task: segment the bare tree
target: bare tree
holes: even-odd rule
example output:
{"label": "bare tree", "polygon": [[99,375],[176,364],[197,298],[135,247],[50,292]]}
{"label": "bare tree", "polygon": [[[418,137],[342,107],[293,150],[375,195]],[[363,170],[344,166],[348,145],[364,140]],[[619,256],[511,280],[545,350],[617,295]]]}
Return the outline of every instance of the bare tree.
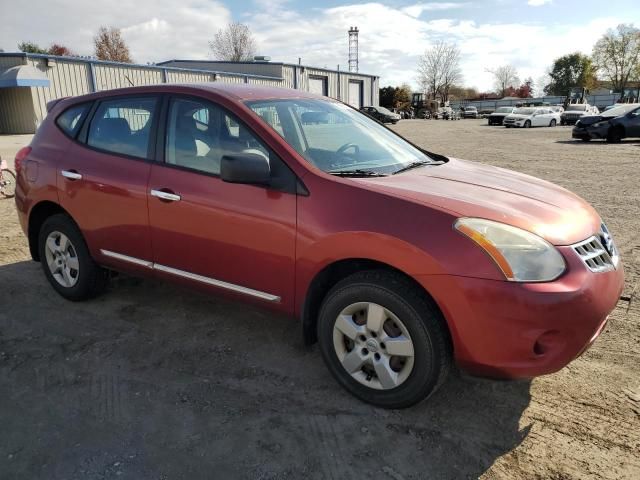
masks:
{"label": "bare tree", "polygon": [[460,66],[460,51],[456,45],[447,43],[443,41],[439,41],[429,49],[425,51],[424,55],[420,58],[418,66],[418,81],[427,94],[434,99],[439,97],[445,103],[448,99],[450,90],[454,85],[462,80],[462,72]]}
{"label": "bare tree", "polygon": [[256,51],[256,44],[252,34],[248,26],[240,23],[229,23],[227,27],[218,31],[209,43],[210,48],[215,58],[219,60],[234,61],[234,62],[252,60]]}
{"label": "bare tree", "polygon": [[629,81],[640,75],[640,29],[634,28],[633,24],[619,24],[615,30],[611,29],[595,44],[592,55],[593,61],[598,72],[610,81],[614,90],[624,95],[624,90]]}
{"label": "bare tree", "polygon": [[516,68],[512,65],[504,65],[492,70],[486,70],[494,76],[494,87],[497,93],[504,97],[506,92],[511,88],[516,88],[520,82]]}
{"label": "bare tree", "polygon": [[119,28],[111,27],[108,28],[103,26],[99,30],[97,34],[94,38],[95,55],[98,59],[128,63],[132,63],[132,61],[128,47],[122,38]]}

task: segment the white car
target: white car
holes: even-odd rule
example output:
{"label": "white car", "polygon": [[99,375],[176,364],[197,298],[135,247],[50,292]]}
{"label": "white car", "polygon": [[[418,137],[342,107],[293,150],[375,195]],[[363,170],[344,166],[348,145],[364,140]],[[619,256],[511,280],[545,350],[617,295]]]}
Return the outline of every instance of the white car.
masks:
{"label": "white car", "polygon": [[560,121],[561,114],[549,108],[535,107],[524,107],[516,109],[512,114],[505,117],[503,124],[506,128],[515,127],[522,127],[527,128],[539,126],[555,127]]}

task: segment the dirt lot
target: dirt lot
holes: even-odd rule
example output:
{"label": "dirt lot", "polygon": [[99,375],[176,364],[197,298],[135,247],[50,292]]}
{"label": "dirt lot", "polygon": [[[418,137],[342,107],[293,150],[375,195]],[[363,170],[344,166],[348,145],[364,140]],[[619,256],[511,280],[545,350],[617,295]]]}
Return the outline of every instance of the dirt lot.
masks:
{"label": "dirt lot", "polygon": [[[26,243],[17,222],[12,201],[0,201],[0,479],[150,478],[345,479],[355,478],[412,479],[504,478],[509,479],[640,479],[640,289],[632,296],[640,280],[640,142],[628,141],[617,146],[569,141],[569,127],[518,130],[484,126],[482,121],[402,121],[395,128],[415,142],[437,152],[518,170],[557,182],[594,203],[612,231],[624,258],[627,282],[624,294],[633,301],[620,301],[603,335],[585,355],[557,374],[525,382],[499,382],[470,378],[457,372],[431,400],[404,411],[385,411],[362,404],[341,390],[325,369],[317,348],[304,349],[296,321],[155,282],[118,277],[107,294],[91,302],[75,304],[64,301],[48,286],[38,264],[29,261]],[[0,155],[12,155],[29,137],[0,137]]]}

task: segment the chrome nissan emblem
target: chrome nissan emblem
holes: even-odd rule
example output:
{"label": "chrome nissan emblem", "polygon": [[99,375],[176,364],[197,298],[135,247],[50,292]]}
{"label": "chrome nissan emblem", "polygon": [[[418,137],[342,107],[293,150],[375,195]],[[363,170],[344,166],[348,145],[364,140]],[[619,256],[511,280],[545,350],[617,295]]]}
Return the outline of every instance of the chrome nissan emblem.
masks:
{"label": "chrome nissan emblem", "polygon": [[379,346],[377,341],[375,339],[371,338],[367,340],[366,345],[369,350],[374,353],[378,351]]}

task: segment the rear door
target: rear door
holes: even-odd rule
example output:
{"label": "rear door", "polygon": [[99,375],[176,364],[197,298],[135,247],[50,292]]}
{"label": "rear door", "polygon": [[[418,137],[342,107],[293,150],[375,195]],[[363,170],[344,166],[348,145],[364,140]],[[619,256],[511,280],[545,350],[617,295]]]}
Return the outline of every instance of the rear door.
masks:
{"label": "rear door", "polygon": [[157,96],[142,95],[133,97],[117,97],[101,100],[94,107],[92,115],[67,153],[59,162],[58,183],[60,202],[81,228],[93,256],[102,263],[127,270],[148,269],[151,258],[151,248],[147,206],[147,187],[155,145],[154,135],[159,103]]}
{"label": "rear door", "polygon": [[[167,109],[164,162],[153,165],[149,185],[149,211],[155,268],[159,275],[182,280],[223,292],[229,292],[290,308],[293,302],[294,267],[296,224],[296,177],[280,159],[236,117],[216,104],[202,98],[175,96],[170,99]],[[238,154],[243,152],[266,156],[270,164],[274,188],[224,182],[219,178],[221,157],[227,154]]]}

